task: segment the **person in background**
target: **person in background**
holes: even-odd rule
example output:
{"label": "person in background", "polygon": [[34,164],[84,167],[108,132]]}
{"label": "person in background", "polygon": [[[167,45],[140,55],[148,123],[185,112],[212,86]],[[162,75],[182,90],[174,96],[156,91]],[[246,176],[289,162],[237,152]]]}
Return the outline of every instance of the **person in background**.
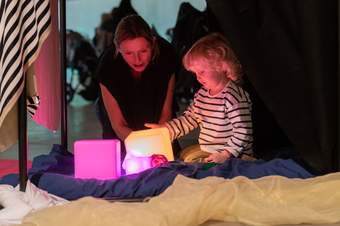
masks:
{"label": "person in background", "polygon": [[[97,79],[99,83],[101,93],[98,105],[98,114],[102,125],[103,131],[102,135],[104,139],[118,139],[123,142],[132,131],[136,130],[147,129],[144,125],[145,121],[162,124],[171,119],[173,115],[173,97],[175,82],[175,75],[179,62],[172,47],[167,41],[160,37],[156,37],[147,23],[139,15],[129,15],[121,20],[118,25],[114,35],[114,45],[105,52],[100,60],[97,72]],[[125,152],[123,144],[123,149],[122,158],[124,158]]]}
{"label": "person in background", "polygon": [[138,14],[131,4],[131,0],[121,0],[119,6],[117,7],[113,7],[109,13],[103,13],[101,16],[101,21],[99,26],[95,30],[95,36],[93,40],[93,43],[96,47],[97,52],[98,56],[102,56],[101,55],[105,50],[107,48],[112,45],[112,42],[116,28],[121,19],[129,15]]}
{"label": "person in background", "polygon": [[103,13],[101,16],[101,21],[99,26],[95,28],[95,35],[92,41],[95,47],[97,56],[100,56],[109,45],[111,47],[114,34],[114,29],[113,24],[112,17],[111,13]]}
{"label": "person in background", "polygon": [[235,157],[241,157],[247,155],[251,156],[253,139],[252,134],[251,105],[251,101],[247,92],[238,84],[241,80],[242,70],[241,66],[233,51],[230,47],[225,37],[218,33],[212,33],[198,40],[188,51],[183,58],[184,67],[188,70],[194,72],[199,82],[202,86],[195,94],[193,102],[188,107],[184,113],[179,117],[162,124],[158,124],[146,123],[145,126],[149,128],[156,128],[162,126],[166,126],[169,131],[171,139],[175,139],[185,135],[194,129],[200,127],[199,140],[199,146],[196,148],[189,148],[181,153],[181,157],[184,161],[193,162],[200,161],[221,163],[230,158]]}

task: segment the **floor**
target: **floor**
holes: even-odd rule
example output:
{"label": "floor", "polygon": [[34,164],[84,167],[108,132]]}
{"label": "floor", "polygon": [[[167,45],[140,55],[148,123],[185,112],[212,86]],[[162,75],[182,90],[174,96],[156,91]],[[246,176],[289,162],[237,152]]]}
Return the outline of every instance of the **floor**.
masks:
{"label": "floor", "polygon": [[[76,140],[91,139],[101,139],[101,128],[95,113],[95,108],[93,102],[89,102],[85,100],[77,94],[68,107],[68,150],[73,152],[73,145]],[[53,132],[37,124],[29,118],[28,121],[28,157],[31,161],[35,157],[42,154],[48,154],[54,144],[61,144],[60,131],[61,130]],[[4,152],[0,152],[0,159],[18,159],[18,145],[14,145]],[[180,140],[180,144],[182,148],[194,143],[196,140],[197,132],[195,132]],[[182,104],[182,110],[184,107]]]}

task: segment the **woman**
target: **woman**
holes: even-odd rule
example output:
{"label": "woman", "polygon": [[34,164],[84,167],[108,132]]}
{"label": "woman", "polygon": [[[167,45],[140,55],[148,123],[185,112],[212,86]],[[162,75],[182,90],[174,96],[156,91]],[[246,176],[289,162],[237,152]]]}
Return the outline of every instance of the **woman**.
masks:
{"label": "woman", "polygon": [[105,112],[99,112],[103,128],[103,139],[110,139],[118,138],[122,141],[134,130],[145,129],[144,124],[146,122],[163,123],[171,119],[172,115],[173,94],[175,83],[175,78],[174,74],[177,68],[178,61],[172,46],[162,38],[154,36],[148,24],[138,15],[130,15],[121,20],[116,29],[114,39],[114,46],[106,51],[101,59],[98,68],[97,75],[100,86],[102,102],[108,116],[109,123],[105,122]]}

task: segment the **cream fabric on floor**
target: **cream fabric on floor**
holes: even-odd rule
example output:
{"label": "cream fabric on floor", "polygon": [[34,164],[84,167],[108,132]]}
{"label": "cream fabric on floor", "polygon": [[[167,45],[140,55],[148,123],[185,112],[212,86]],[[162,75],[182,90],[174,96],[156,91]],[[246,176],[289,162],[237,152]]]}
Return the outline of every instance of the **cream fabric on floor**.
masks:
{"label": "cream fabric on floor", "polygon": [[172,185],[165,192],[146,203],[111,203],[107,201],[91,198],[84,198],[59,207],[53,207],[28,215],[24,220],[26,226],[55,226],[64,225],[81,226],[85,225],[90,226],[114,225],[127,226],[164,226],[168,225],[179,226],[199,225],[209,220],[246,223],[252,225],[264,225],[297,224],[305,223],[320,224],[340,222],[340,172],[310,179],[289,179],[278,176],[271,176],[253,180],[241,176],[230,180],[214,177],[210,177],[200,180],[190,179],[183,176],[178,176]]}
{"label": "cream fabric on floor", "polygon": [[2,226],[14,224],[20,224],[23,217],[27,215],[28,213],[45,208],[56,205],[61,205],[69,202],[66,200],[50,194],[45,191],[38,188],[28,180],[25,192],[19,191],[19,185],[15,188],[9,185],[0,185],[0,205],[4,207],[4,208],[0,210],[0,225]]}

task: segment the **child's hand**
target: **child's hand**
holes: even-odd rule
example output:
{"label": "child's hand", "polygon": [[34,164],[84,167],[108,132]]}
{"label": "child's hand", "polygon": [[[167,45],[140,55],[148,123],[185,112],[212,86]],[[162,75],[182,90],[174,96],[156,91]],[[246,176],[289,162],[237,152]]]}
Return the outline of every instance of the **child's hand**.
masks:
{"label": "child's hand", "polygon": [[231,153],[225,150],[220,152],[210,154],[207,158],[204,159],[205,163],[206,162],[223,163],[225,161],[230,158],[231,158]]}
{"label": "child's hand", "polygon": [[144,125],[145,127],[153,129],[154,128],[159,128],[164,127],[164,125],[152,123],[145,123]]}

